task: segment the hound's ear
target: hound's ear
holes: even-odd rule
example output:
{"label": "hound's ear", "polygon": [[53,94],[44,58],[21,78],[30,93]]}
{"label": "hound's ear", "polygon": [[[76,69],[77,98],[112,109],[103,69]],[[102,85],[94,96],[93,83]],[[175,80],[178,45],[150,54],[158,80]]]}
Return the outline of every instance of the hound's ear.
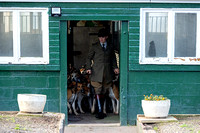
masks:
{"label": "hound's ear", "polygon": [[74,81],[71,82],[73,83],[71,84],[76,85],[76,82]]}

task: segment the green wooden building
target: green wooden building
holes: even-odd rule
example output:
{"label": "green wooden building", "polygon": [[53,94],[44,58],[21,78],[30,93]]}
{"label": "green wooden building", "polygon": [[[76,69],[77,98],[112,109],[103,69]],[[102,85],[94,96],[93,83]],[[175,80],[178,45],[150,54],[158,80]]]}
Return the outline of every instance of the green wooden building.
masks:
{"label": "green wooden building", "polygon": [[[170,114],[196,114],[200,113],[200,91],[199,87],[200,83],[200,0],[101,0],[57,0],[0,0],[0,111],[18,111],[17,94],[22,93],[44,94],[47,95],[47,102],[45,107],[45,111],[54,112],[61,112],[66,114],[66,124],[68,119],[67,106],[67,67],[70,63],[80,65],[74,56],[80,51],[79,47],[73,52],[77,38],[75,33],[77,27],[91,27],[85,31],[91,31],[89,35],[95,35],[93,30],[98,27],[109,27],[112,35],[112,40],[116,45],[116,49],[119,54],[120,80],[120,110],[119,119],[121,125],[132,125],[136,124],[136,118],[137,114],[142,114],[141,101],[144,95],[155,94],[159,95],[162,94],[171,99],[171,103]],[[81,45],[81,49],[89,50],[87,45]],[[89,23],[80,24],[83,21]],[[60,10],[61,12],[60,16],[58,15]]]}

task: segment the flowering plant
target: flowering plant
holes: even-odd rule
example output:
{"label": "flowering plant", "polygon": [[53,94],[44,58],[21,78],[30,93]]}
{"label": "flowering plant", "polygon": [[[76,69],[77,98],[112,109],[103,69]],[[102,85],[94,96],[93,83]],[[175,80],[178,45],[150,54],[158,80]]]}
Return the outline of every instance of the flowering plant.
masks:
{"label": "flowering plant", "polygon": [[150,94],[150,96],[146,95],[144,95],[144,100],[150,101],[154,101],[167,100],[168,98],[163,96],[163,95],[158,96],[156,95]]}

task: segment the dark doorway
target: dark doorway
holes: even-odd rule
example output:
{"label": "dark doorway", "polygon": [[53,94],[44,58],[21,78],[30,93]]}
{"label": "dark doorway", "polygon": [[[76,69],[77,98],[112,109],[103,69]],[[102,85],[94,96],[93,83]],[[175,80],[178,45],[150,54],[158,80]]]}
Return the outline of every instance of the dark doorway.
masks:
{"label": "dark doorway", "polygon": [[[81,20],[79,21],[68,21],[67,40],[67,55],[68,69],[70,69],[73,67],[74,70],[78,71],[82,68],[84,67],[86,60],[87,55],[89,51],[90,46],[95,42],[98,41],[98,33],[99,29],[104,28],[109,29],[110,33],[109,40],[112,44],[114,47],[115,52],[118,63],[118,67],[119,67],[119,63],[120,43],[120,21],[91,21]],[[119,124],[120,122],[119,118],[119,114],[113,114],[112,102],[108,99],[106,112],[107,110],[107,116],[106,118],[102,120],[98,120],[96,119],[94,114],[92,114],[89,108],[89,104],[87,98],[88,97],[84,97],[81,103],[82,108],[85,113],[81,113],[78,107],[77,103],[75,104],[77,112],[80,115],[75,115],[74,112],[71,114],[68,113],[68,123],[71,124],[112,124]],[[117,93],[120,93],[119,89]]]}

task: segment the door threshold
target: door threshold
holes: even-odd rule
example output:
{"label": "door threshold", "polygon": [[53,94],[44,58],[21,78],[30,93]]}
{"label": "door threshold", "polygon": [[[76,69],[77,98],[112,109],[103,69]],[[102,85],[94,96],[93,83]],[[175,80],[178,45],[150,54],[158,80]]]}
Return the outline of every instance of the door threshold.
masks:
{"label": "door threshold", "polygon": [[120,125],[120,123],[104,123],[106,124],[100,123],[90,123],[92,124],[89,123],[87,124],[69,124],[66,126],[71,127],[119,127]]}

